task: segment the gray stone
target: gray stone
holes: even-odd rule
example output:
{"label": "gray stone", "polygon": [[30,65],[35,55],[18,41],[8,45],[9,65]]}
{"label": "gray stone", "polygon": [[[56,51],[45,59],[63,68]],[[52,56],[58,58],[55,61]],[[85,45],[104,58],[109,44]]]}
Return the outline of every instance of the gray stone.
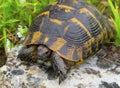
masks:
{"label": "gray stone", "polygon": [[[22,62],[18,59],[17,58],[18,47],[12,49],[8,57],[8,59],[6,65],[1,68],[0,83],[0,88],[105,88],[109,87],[113,88],[115,87],[110,87],[114,85],[117,88],[119,88],[120,84],[120,74],[117,74],[111,70],[113,68],[105,69],[99,68],[96,64],[98,58],[97,57],[93,57],[86,62],[82,64],[76,68],[71,69],[69,73],[68,72],[67,77],[59,86],[59,80],[58,78],[50,80],[48,78],[48,74],[42,69],[38,67],[40,66],[33,64],[35,65],[28,66],[24,63]],[[117,67],[118,72],[120,68],[120,67]],[[107,84],[103,83],[104,82],[109,83]],[[14,52],[16,52],[16,56],[15,54]],[[12,58],[12,54],[13,52],[13,56]],[[102,83],[101,82],[102,81],[103,81]]]}

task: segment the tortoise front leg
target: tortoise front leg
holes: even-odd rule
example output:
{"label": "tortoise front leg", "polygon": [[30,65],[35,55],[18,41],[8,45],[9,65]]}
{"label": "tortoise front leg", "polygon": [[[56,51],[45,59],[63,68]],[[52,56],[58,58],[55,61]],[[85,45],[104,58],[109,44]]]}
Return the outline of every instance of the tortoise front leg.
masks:
{"label": "tortoise front leg", "polygon": [[65,63],[63,59],[63,58],[60,57],[57,53],[53,52],[52,56],[51,60],[52,58],[52,64],[54,71],[58,73],[59,75],[59,83],[65,79],[66,77],[67,72],[67,68]]}
{"label": "tortoise front leg", "polygon": [[24,61],[28,61],[29,63],[30,60],[30,58],[31,60],[33,56],[36,56],[34,51],[36,50],[36,46],[32,46],[28,47],[29,46],[23,46],[25,47],[21,47],[23,48],[19,51],[18,58],[20,58],[20,60]]}

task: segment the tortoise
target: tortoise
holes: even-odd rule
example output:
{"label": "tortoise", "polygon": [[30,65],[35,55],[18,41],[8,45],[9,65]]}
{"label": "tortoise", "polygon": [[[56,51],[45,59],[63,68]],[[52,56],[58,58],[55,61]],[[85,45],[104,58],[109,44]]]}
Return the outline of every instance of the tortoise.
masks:
{"label": "tortoise", "polygon": [[38,63],[36,62],[40,60],[44,62],[51,61],[52,64],[51,64],[55,72],[59,74],[59,76],[60,80],[64,80],[67,76],[68,70],[69,69],[75,66],[79,65],[95,54],[104,44],[108,43],[112,40],[114,39],[116,32],[111,22],[98,11],[93,5],[89,4],[83,0],[59,0],[50,5],[35,18],[32,23],[26,36],[24,41],[23,42],[24,48],[19,52],[18,56],[22,61],[33,62]]}

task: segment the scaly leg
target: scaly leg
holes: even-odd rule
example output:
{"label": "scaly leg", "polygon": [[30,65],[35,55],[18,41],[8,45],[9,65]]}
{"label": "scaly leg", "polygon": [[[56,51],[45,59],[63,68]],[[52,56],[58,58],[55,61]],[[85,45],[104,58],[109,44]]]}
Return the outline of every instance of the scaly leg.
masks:
{"label": "scaly leg", "polygon": [[52,64],[54,71],[58,73],[59,75],[59,82],[60,84],[62,80],[63,81],[66,77],[67,72],[67,68],[65,63],[63,59],[63,58],[60,57],[57,53],[53,52],[52,56],[51,60],[52,58]]}

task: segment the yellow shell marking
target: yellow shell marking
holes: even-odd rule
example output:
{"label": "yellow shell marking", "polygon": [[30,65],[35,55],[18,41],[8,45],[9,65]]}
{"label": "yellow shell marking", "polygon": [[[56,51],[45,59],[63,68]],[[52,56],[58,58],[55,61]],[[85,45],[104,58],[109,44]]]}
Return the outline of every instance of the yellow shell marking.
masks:
{"label": "yellow shell marking", "polygon": [[75,9],[74,8],[70,6],[64,5],[58,5],[59,8],[64,8],[66,10],[64,11],[68,13],[69,12],[72,12],[70,11]]}
{"label": "yellow shell marking", "polygon": [[81,45],[77,50],[77,54],[80,59],[80,61],[83,61],[83,56],[82,49]]}
{"label": "yellow shell marking", "polygon": [[49,15],[49,11],[46,11],[41,13],[37,16],[48,15]]}
{"label": "yellow shell marking", "polygon": [[86,55],[88,51],[89,52],[90,52],[91,55],[92,53],[92,47],[91,49],[92,44],[95,40],[96,39],[92,38],[90,39],[84,43],[84,47],[88,50],[86,50]]}
{"label": "yellow shell marking", "polygon": [[69,9],[70,10],[74,10],[74,8],[70,6],[64,5],[58,5],[59,8]]}
{"label": "yellow shell marking", "polygon": [[[99,47],[98,44],[99,44],[99,40],[103,39],[104,39],[104,36],[102,31],[96,38],[96,42],[97,48]],[[102,41],[103,41],[104,40],[102,40]]]}
{"label": "yellow shell marking", "polygon": [[59,25],[62,25],[63,22],[57,19],[52,19],[51,17],[50,21]]}
{"label": "yellow shell marking", "polygon": [[47,37],[45,37],[44,42],[44,43],[48,42],[49,38]]}
{"label": "yellow shell marking", "polygon": [[[108,29],[104,28],[103,33],[105,39],[108,40],[109,40],[107,30]],[[111,33],[113,32],[109,33],[109,35],[113,34]],[[112,35],[110,39],[113,37]]]}
{"label": "yellow shell marking", "polygon": [[69,27],[69,25],[67,25],[64,30],[64,34],[68,31]]}
{"label": "yellow shell marking", "polygon": [[87,12],[91,17],[92,17],[96,20],[101,29],[103,29],[100,23],[96,18],[94,15],[94,14],[91,13],[88,9],[84,8],[83,8],[78,11],[81,13]]}
{"label": "yellow shell marking", "polygon": [[80,3],[76,0],[73,0],[74,5],[75,4],[76,4]]}
{"label": "yellow shell marking", "polygon": [[51,48],[52,50],[57,51],[61,49],[66,43],[66,41],[62,38],[57,38],[57,40],[50,46],[50,50]]}
{"label": "yellow shell marking", "polygon": [[72,18],[71,21],[78,24],[79,26],[83,28],[86,33],[87,33],[90,38],[92,37],[90,33],[87,29],[82,22],[81,22],[76,18]]}
{"label": "yellow shell marking", "polygon": [[65,9],[66,14],[67,13],[72,11],[69,9]]}
{"label": "yellow shell marking", "polygon": [[34,44],[38,43],[42,35],[42,33],[38,31],[39,32],[34,32],[32,39],[30,43],[33,44]]}
{"label": "yellow shell marking", "polygon": [[23,45],[26,45],[28,40],[29,39],[31,34],[29,33],[28,33],[23,43]]}
{"label": "yellow shell marking", "polygon": [[[45,18],[42,18],[42,22],[40,24],[40,28],[38,29],[43,29],[42,28],[44,24],[45,19],[44,21]],[[39,31],[40,31],[41,30],[39,30]]]}
{"label": "yellow shell marking", "polygon": [[90,8],[94,10],[95,12],[96,10],[98,14],[102,14],[98,11],[98,9],[93,6],[89,5],[88,4],[88,8]]}
{"label": "yellow shell marking", "polygon": [[74,45],[68,48],[70,49],[66,50],[68,51],[67,54],[67,59],[68,57],[70,61],[71,60],[73,59],[73,54],[75,50],[75,46]]}

